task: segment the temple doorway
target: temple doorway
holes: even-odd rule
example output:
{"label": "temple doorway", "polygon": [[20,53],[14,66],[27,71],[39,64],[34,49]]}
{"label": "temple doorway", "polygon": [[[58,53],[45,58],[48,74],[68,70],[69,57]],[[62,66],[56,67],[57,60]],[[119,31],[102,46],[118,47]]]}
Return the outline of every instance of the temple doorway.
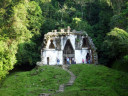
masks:
{"label": "temple doorway", "polygon": [[67,64],[66,59],[68,56],[71,61],[73,57],[74,59],[75,53],[74,55],[74,50],[71,43],[69,39],[68,39],[65,45],[63,52],[63,64]]}
{"label": "temple doorway", "polygon": [[47,57],[47,65],[49,65],[49,57]]}

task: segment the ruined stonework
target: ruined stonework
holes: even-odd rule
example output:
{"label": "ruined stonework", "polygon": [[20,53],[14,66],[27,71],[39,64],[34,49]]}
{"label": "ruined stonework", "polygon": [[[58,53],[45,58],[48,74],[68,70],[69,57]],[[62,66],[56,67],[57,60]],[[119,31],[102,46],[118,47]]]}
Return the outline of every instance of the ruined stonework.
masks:
{"label": "ruined stonework", "polygon": [[56,65],[57,63],[57,57],[60,61],[60,65],[62,65],[66,64],[66,57],[69,57],[70,59],[74,58],[77,64],[83,63],[82,62],[82,60],[83,58],[86,63],[86,56],[88,52],[90,56],[90,59],[91,63],[96,64],[98,64],[98,58],[95,45],[94,45],[92,40],[88,35],[86,32],[82,31],[78,31],[74,30],[72,32],[70,27],[66,28],[68,29],[61,29],[60,32],[57,32],[57,30],[53,30],[52,32],[47,32],[49,33],[45,34],[43,42],[43,46],[41,50],[41,62],[37,62],[37,65]]}

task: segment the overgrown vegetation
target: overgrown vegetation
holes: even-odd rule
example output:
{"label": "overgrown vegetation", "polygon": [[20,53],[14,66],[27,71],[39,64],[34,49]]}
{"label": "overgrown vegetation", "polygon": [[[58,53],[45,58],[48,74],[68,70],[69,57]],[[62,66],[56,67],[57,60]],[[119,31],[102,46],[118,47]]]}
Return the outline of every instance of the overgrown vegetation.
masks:
{"label": "overgrown vegetation", "polygon": [[61,67],[55,66],[41,66],[43,67],[35,68],[33,70],[24,72],[20,72],[12,73],[8,76],[5,79],[2,83],[2,85],[0,87],[0,96],[37,96],[41,93],[52,93],[57,92],[55,91],[59,89],[59,85],[65,83],[67,83],[69,79],[70,75],[65,71],[60,68]]}
{"label": "overgrown vegetation", "polygon": [[[49,31],[56,29],[65,28],[70,25],[72,29],[88,31],[86,32],[90,35],[93,40],[98,50],[97,50],[99,54],[99,63],[102,64],[112,67],[113,63],[118,60],[123,60],[124,57],[128,55],[123,53],[127,51],[126,49],[128,44],[125,38],[123,42],[126,44],[121,43],[125,50],[120,52],[115,50],[120,49],[120,46],[116,46],[116,48],[111,46],[112,42],[114,43],[113,39],[109,40],[108,45],[104,45],[106,44],[106,40],[108,41],[107,37],[111,37],[112,35],[107,36],[107,33],[113,31],[117,30],[121,32],[125,31],[127,34],[128,28],[128,17],[127,19],[128,11],[128,1],[126,0],[72,0],[1,0],[0,5],[0,80],[2,79],[1,78],[5,77],[9,70],[13,69],[14,65],[33,65],[37,64],[35,63],[40,60],[40,52],[41,44],[43,39],[43,35]],[[125,34],[119,34],[126,38]],[[118,39],[118,42],[122,42],[121,39]],[[106,47],[104,49],[104,46],[108,46]],[[121,56],[118,55],[121,53]],[[116,36],[113,38],[117,38]],[[120,45],[119,43],[116,45]],[[117,54],[115,54],[116,51]],[[116,29],[114,28],[117,27]],[[110,50],[113,49],[112,51]]]}
{"label": "overgrown vegetation", "polygon": [[[103,49],[104,54],[101,55],[104,57],[106,57],[106,60],[111,60],[106,62],[109,63],[114,63],[113,66],[119,66],[115,68],[117,69],[121,69],[123,71],[122,69],[124,69],[125,73],[128,67],[126,63],[128,62],[127,53],[128,55],[128,34],[127,32],[123,30],[118,28],[114,28],[111,32],[108,33],[106,39],[103,44],[102,49],[103,47],[102,51]],[[121,63],[116,63],[116,62],[120,62]]]}
{"label": "overgrown vegetation", "polygon": [[2,0],[0,3],[1,7],[0,5],[0,80],[7,74],[9,70],[13,69],[14,64],[21,65],[25,64],[34,65],[39,58],[38,49],[39,48],[35,46],[40,46],[38,42],[40,40],[39,38],[41,33],[39,32],[43,22],[43,19],[42,12],[38,4],[34,1],[19,0],[15,1],[9,0]]}
{"label": "overgrown vegetation", "polygon": [[70,68],[70,69],[77,77],[73,85],[69,87],[66,88],[65,92],[57,94],[57,96],[127,96],[128,94],[128,90],[127,92],[128,86],[128,73],[123,72],[114,70],[106,67],[105,66],[97,65],[86,64],[82,64],[80,65],[72,65]]}

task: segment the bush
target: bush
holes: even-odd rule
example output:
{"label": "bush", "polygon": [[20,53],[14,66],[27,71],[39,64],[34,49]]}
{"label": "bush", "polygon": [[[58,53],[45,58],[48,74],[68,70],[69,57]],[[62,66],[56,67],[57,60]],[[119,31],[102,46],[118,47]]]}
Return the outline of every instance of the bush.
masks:
{"label": "bush", "polygon": [[120,71],[128,72],[128,55],[127,55],[122,58],[114,62],[114,65],[113,63],[112,68],[116,69]]}

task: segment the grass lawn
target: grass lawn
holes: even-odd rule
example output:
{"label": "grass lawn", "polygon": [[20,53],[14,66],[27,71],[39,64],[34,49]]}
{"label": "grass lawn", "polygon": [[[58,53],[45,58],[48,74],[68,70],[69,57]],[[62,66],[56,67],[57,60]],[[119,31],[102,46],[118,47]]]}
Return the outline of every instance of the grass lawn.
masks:
{"label": "grass lawn", "polygon": [[36,68],[30,71],[22,72],[18,72],[12,73],[9,75],[7,77],[2,84],[0,88],[0,96],[38,96],[40,92],[41,93],[53,93],[57,90],[58,90],[60,84],[62,84],[68,82],[68,81],[70,77],[70,75],[65,71],[60,68],[61,67],[55,66],[41,66],[43,67]]}
{"label": "grass lawn", "polygon": [[128,96],[128,73],[123,72],[114,70],[106,67],[105,66],[88,64],[82,64],[78,65],[71,65],[70,69],[77,77],[73,85],[73,86],[66,87],[65,91],[62,93],[57,94],[56,96]]}

